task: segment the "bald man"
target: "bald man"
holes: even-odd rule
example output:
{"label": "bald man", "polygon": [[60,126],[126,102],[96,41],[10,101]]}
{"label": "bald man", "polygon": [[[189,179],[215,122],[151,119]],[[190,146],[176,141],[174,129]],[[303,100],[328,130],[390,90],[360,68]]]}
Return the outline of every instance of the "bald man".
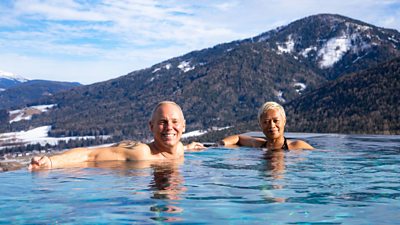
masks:
{"label": "bald man", "polygon": [[110,147],[92,148],[76,148],[54,156],[33,157],[29,166],[30,170],[42,169],[61,168],[71,166],[78,163],[89,162],[111,161],[115,160],[124,161],[155,160],[174,160],[184,158],[184,149],[205,149],[201,143],[194,142],[186,146],[183,145],[180,140],[183,132],[185,132],[185,121],[182,110],[175,102],[167,101],[163,101],[158,104],[153,111],[149,122],[149,126],[154,138],[153,142],[147,144],[131,142],[127,143],[121,143]]}

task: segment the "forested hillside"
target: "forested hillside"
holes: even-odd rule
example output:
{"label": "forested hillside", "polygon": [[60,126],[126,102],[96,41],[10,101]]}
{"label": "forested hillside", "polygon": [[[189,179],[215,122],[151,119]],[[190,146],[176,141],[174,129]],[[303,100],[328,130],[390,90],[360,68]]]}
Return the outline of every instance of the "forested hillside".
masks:
{"label": "forested hillside", "polygon": [[36,101],[41,98],[49,97],[58,92],[68,90],[72,88],[81,85],[76,82],[64,82],[41,80],[28,80],[30,81],[23,82],[8,88],[5,90],[0,92],[0,109],[10,109],[17,107],[21,107],[25,106],[34,101]]}
{"label": "forested hillside", "polygon": [[293,101],[286,105],[288,117],[288,129],[294,131],[321,132],[344,133],[396,134],[400,134],[400,58],[398,58],[373,68],[357,73],[349,74]]}

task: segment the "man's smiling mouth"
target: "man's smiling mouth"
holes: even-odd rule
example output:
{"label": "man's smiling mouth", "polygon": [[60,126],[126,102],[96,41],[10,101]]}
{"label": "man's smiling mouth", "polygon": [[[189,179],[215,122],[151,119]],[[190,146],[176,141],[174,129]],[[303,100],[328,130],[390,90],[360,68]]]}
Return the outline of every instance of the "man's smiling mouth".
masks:
{"label": "man's smiling mouth", "polygon": [[168,138],[174,137],[177,135],[174,133],[165,133],[167,134],[162,134],[162,136]]}

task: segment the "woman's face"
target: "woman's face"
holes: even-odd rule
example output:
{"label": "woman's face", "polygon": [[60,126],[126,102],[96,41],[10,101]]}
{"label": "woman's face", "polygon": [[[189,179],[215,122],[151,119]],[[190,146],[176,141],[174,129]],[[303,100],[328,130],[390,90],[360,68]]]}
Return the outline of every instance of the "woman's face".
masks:
{"label": "woman's face", "polygon": [[284,132],[284,127],[286,122],[286,118],[283,117],[279,110],[275,109],[270,109],[265,112],[261,115],[260,122],[260,126],[265,136],[269,139],[277,139],[283,136]]}

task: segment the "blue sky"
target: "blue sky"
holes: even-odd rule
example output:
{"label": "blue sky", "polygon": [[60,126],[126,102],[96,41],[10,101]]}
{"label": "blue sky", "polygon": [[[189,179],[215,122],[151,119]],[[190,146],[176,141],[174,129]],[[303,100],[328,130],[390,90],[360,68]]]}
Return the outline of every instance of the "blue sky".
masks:
{"label": "blue sky", "polygon": [[378,26],[400,30],[400,0],[338,0],[326,2],[318,0],[0,0],[0,70],[10,72],[31,79],[42,79],[62,81],[75,81],[87,84],[106,80],[121,76],[133,71],[149,67],[157,63],[192,51],[210,47],[220,43],[251,37],[310,15],[322,13],[331,13],[340,14]]}

